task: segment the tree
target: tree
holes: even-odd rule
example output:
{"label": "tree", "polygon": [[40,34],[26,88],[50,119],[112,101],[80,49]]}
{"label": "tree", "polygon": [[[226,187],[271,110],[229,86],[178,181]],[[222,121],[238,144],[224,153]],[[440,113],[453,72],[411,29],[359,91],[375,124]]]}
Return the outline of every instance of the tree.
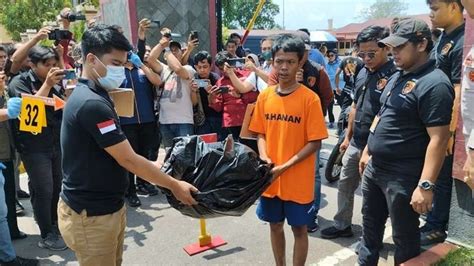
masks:
{"label": "tree", "polygon": [[[258,4],[258,0],[222,0],[223,16],[223,22],[224,26],[230,29],[246,28],[253,15]],[[267,0],[264,5],[254,24],[254,29],[266,29],[279,28],[279,26],[275,23],[274,18],[279,12],[279,6],[271,1],[272,0]]]}
{"label": "tree", "polygon": [[359,18],[366,20],[375,19],[395,17],[401,16],[405,15],[409,5],[402,0],[376,0],[376,2],[369,7],[362,10],[359,15]]}
{"label": "tree", "polygon": [[28,29],[40,29],[44,21],[55,21],[57,16],[62,8],[71,6],[71,2],[67,0],[0,0],[0,23],[4,25],[6,29],[12,37],[13,40],[20,41],[20,33],[24,32]]}

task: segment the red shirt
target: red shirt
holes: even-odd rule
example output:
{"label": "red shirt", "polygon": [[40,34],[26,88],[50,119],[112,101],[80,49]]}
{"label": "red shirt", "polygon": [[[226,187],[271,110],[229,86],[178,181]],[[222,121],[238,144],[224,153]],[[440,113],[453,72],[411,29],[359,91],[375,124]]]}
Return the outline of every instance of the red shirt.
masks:
{"label": "red shirt", "polygon": [[[214,103],[210,103],[209,106],[218,112],[222,112],[223,118],[223,127],[231,127],[242,126],[243,120],[245,115],[247,104],[255,102],[259,93],[253,91],[240,95],[242,96],[238,98],[233,96],[229,93],[218,94],[215,99]],[[227,77],[223,76],[216,82],[216,86],[225,86],[229,87],[229,91],[236,91],[232,84],[231,80]],[[242,81],[245,80],[247,72],[243,71],[236,70],[236,74]]]}

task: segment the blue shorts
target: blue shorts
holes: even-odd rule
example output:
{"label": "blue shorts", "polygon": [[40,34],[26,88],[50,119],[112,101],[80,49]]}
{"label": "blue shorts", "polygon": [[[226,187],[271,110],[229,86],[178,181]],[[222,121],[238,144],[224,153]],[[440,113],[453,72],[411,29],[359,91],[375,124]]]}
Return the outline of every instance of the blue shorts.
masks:
{"label": "blue shorts", "polygon": [[278,197],[270,198],[262,196],[259,201],[256,212],[259,219],[271,223],[279,223],[284,222],[285,218],[290,226],[305,226],[311,223],[311,221],[314,217],[314,213],[315,209],[312,202],[307,204],[300,204],[295,202],[282,200]]}

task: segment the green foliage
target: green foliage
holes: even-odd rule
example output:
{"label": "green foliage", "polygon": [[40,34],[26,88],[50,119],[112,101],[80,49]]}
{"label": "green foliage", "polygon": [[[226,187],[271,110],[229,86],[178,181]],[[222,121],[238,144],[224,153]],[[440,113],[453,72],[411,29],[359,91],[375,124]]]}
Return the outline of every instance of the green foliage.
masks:
{"label": "green foliage", "polygon": [[443,259],[435,264],[437,266],[450,266],[469,265],[473,265],[474,263],[474,249],[460,248],[455,250],[454,250],[447,254],[447,256]]}
{"label": "green foliage", "polygon": [[386,18],[396,17],[405,15],[409,5],[402,0],[378,0],[369,7],[362,10],[359,15],[359,18],[365,20],[375,19]]}
{"label": "green foliage", "polygon": [[[223,25],[230,29],[246,28],[252,17],[257,7],[259,0],[222,0],[223,16]],[[256,20],[254,25],[254,29],[271,29],[279,27],[274,20],[274,18],[279,12],[279,6],[271,1],[273,0],[267,0],[264,5],[259,15]]]}
{"label": "green foliage", "polygon": [[19,41],[20,39],[20,33],[24,32],[28,29],[37,29],[41,28],[43,22],[48,21],[55,21],[57,16],[62,8],[71,6],[71,0],[0,0],[0,23],[3,24],[14,40]]}
{"label": "green foliage", "polygon": [[76,42],[80,42],[82,39],[83,34],[86,28],[86,22],[84,21],[77,21],[71,24],[70,30],[73,34],[74,38],[76,41]]}

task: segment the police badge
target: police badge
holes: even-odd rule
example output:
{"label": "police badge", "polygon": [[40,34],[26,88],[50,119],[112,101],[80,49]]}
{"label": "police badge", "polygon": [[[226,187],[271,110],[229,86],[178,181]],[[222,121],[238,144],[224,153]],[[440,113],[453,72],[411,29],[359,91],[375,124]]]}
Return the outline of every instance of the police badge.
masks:
{"label": "police badge", "polygon": [[416,84],[416,82],[412,80],[410,81],[408,81],[405,85],[402,91],[402,94],[405,95],[411,92],[415,88]]}
{"label": "police badge", "polygon": [[442,55],[447,55],[453,46],[453,44],[454,43],[450,42],[446,44],[445,44],[442,49],[441,52]]}
{"label": "police badge", "polygon": [[387,83],[387,79],[385,78],[381,78],[383,79],[379,79],[377,82],[377,90],[382,91],[385,87]]}

